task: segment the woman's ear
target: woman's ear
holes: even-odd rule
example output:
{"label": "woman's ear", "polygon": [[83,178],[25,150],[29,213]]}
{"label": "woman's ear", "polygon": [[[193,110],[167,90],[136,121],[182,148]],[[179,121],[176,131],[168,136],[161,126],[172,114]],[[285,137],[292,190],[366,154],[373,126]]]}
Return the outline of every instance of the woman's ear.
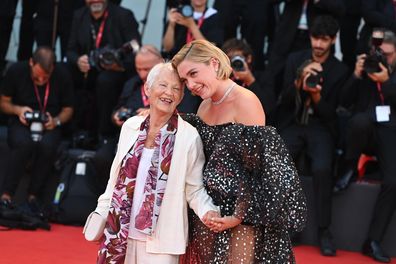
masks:
{"label": "woman's ear", "polygon": [[220,64],[218,60],[214,58],[211,58],[210,61],[210,66],[211,64],[217,74],[218,70],[219,71]]}
{"label": "woman's ear", "polygon": [[144,91],[147,97],[150,97],[150,88],[148,86],[147,81],[144,85]]}

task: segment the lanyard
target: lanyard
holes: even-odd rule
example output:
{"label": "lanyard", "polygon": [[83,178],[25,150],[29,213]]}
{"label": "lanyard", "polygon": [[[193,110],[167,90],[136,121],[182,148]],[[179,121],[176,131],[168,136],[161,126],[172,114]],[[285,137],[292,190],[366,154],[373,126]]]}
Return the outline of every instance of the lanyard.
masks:
{"label": "lanyard", "polygon": [[108,11],[106,10],[105,12],[98,31],[97,35],[96,35],[94,26],[91,23],[92,35],[93,39],[95,43],[95,47],[98,48],[99,48],[103,37],[103,33],[105,24],[108,16]]}
{"label": "lanyard", "polygon": [[145,107],[149,106],[149,101],[148,97],[145,93],[144,89],[144,85],[141,85],[141,95],[143,103],[144,108]]}
{"label": "lanyard", "polygon": [[[188,29],[187,34],[186,40],[186,44],[191,43],[189,42],[193,41],[193,38],[192,33],[190,29]],[[204,21],[205,12],[203,12],[202,16],[200,18],[197,23],[198,27],[198,28],[202,28],[201,27]]]}
{"label": "lanyard", "polygon": [[44,100],[43,104],[42,104],[38,89],[38,88],[35,83],[34,86],[34,88],[36,97],[41,111],[43,113],[45,113],[47,104],[48,103],[48,99],[50,90],[50,85],[48,80],[46,87],[45,93]]}
{"label": "lanyard", "polygon": [[382,87],[380,82],[377,82],[377,91],[378,91],[381,102],[381,105],[384,105],[384,96],[382,91]]}

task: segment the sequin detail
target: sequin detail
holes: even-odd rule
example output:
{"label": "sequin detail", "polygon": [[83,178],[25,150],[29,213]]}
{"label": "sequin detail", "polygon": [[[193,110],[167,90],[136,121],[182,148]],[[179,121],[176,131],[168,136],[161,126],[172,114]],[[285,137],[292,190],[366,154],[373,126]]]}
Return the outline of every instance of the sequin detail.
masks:
{"label": "sequin detail", "polygon": [[218,233],[214,233],[204,226],[196,215],[190,212],[190,235],[189,244],[186,255],[182,259],[183,263],[278,263],[295,263],[294,257],[290,240],[290,234],[302,230],[305,224],[307,211],[305,198],[295,166],[284,143],[274,128],[267,126],[247,126],[233,123],[211,126],[207,125],[196,115],[189,114],[182,117],[197,128],[204,144],[204,150],[207,162],[204,171],[204,183],[209,195],[220,208],[222,216],[233,215],[243,220],[242,224],[232,229]]}

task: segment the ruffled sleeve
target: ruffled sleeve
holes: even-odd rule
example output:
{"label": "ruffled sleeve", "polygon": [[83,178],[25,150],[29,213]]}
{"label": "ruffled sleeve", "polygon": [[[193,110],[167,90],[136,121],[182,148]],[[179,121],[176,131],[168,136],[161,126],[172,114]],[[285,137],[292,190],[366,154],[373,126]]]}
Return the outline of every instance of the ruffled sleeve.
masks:
{"label": "ruffled sleeve", "polygon": [[240,154],[243,165],[248,173],[242,176],[243,178],[239,180],[239,188],[234,215],[242,219],[244,223],[254,225],[277,226],[281,225],[292,231],[300,231],[304,227],[307,211],[305,198],[295,166],[283,141],[273,127],[251,126],[245,126],[242,131],[240,141]]}

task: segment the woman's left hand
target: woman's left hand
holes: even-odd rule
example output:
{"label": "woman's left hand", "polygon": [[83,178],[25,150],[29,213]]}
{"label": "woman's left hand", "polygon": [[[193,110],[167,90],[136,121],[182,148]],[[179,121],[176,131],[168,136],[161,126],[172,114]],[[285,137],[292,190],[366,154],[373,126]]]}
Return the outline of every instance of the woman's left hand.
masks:
{"label": "woman's left hand", "polygon": [[223,217],[215,217],[211,219],[212,225],[211,231],[216,232],[221,232],[227,229],[229,229],[234,227],[238,225],[242,222],[242,220],[236,217],[232,216],[225,216]]}

